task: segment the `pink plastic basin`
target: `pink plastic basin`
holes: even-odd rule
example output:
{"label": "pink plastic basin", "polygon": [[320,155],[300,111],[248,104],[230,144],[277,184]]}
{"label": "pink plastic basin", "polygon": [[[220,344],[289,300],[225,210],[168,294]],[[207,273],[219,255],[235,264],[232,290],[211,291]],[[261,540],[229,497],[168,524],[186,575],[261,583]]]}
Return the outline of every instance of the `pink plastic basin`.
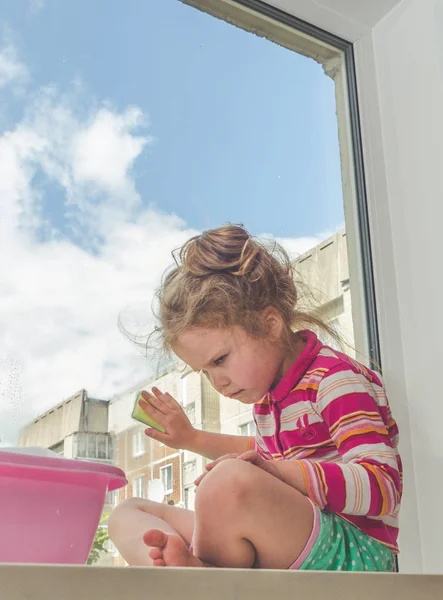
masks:
{"label": "pink plastic basin", "polygon": [[84,564],[87,560],[101,516],[107,492],[123,487],[127,482],[123,471],[115,467],[103,464],[48,456],[37,456],[0,450],[0,562],[23,563]]}

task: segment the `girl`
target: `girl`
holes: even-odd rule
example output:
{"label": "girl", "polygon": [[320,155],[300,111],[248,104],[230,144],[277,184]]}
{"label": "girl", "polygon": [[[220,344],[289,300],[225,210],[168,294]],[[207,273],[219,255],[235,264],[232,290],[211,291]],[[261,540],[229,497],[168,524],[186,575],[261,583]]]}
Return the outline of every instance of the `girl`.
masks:
{"label": "girl", "polygon": [[165,427],[165,434],[149,428],[145,434],[173,448],[187,449],[213,459],[197,482],[195,512],[136,498],[125,501],[114,510],[109,522],[109,535],[128,564],[135,565],[362,571],[392,571],[397,551],[398,515],[402,489],[397,425],[392,418],[381,379],[375,372],[321,343],[309,326],[333,336],[334,332],[318,318],[299,310],[292,266],[285,252],[277,246],[279,257],[251,238],[242,227],[230,225],[206,232],[188,241],[181,249],[177,266],[167,274],[158,295],[160,301],[159,328],[164,345],[195,371],[203,371],[219,394],[252,405],[257,432],[254,439],[194,430],[179,404],[170,395],[155,388],[144,396],[149,402],[148,413]]}

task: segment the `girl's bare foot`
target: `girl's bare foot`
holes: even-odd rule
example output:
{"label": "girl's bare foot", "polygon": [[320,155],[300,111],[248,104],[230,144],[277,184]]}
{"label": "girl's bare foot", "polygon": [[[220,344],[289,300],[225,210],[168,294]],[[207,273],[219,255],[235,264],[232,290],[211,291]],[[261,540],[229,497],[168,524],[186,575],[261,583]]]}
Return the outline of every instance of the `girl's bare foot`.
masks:
{"label": "girl's bare foot", "polygon": [[172,534],[167,534],[159,530],[152,529],[146,532],[143,537],[144,543],[150,547],[149,555],[153,561],[153,566],[188,567],[204,567],[208,566],[192,554],[182,538],[180,536]]}

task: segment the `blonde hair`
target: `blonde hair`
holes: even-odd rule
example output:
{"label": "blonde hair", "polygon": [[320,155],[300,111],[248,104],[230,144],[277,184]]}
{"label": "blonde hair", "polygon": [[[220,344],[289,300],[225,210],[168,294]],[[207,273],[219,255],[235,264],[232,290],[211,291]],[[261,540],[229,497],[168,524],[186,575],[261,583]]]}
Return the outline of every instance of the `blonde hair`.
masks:
{"label": "blonde hair", "polygon": [[276,242],[267,245],[251,236],[243,226],[230,224],[225,226],[203,232],[187,241],[182,248],[173,252],[175,266],[164,274],[162,283],[156,294],[158,325],[152,335],[159,333],[164,351],[169,351],[174,342],[183,331],[191,327],[202,326],[221,328],[241,326],[253,337],[265,337],[267,333],[259,316],[265,308],[272,307],[280,313],[285,325],[285,342],[290,345],[293,331],[308,328],[324,332],[341,344],[340,335],[323,320],[318,312],[299,308],[301,283],[296,284],[295,271],[287,252]]}

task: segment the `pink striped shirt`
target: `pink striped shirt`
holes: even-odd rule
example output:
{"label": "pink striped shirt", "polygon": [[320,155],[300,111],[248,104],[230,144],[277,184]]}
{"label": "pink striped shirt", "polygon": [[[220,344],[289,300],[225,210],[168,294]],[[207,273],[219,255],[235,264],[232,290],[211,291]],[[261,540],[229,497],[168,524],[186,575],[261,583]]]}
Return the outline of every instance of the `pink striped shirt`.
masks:
{"label": "pink striped shirt", "polygon": [[321,509],[338,514],[372,537],[397,552],[398,516],[402,491],[402,466],[398,449],[398,427],[391,414],[387,398],[379,375],[349,357],[322,344],[312,331],[300,332],[306,343],[303,352],[277,385],[261,402],[254,405],[254,417],[257,429],[254,447],[263,458],[270,460],[297,460],[302,468],[309,497]]}

